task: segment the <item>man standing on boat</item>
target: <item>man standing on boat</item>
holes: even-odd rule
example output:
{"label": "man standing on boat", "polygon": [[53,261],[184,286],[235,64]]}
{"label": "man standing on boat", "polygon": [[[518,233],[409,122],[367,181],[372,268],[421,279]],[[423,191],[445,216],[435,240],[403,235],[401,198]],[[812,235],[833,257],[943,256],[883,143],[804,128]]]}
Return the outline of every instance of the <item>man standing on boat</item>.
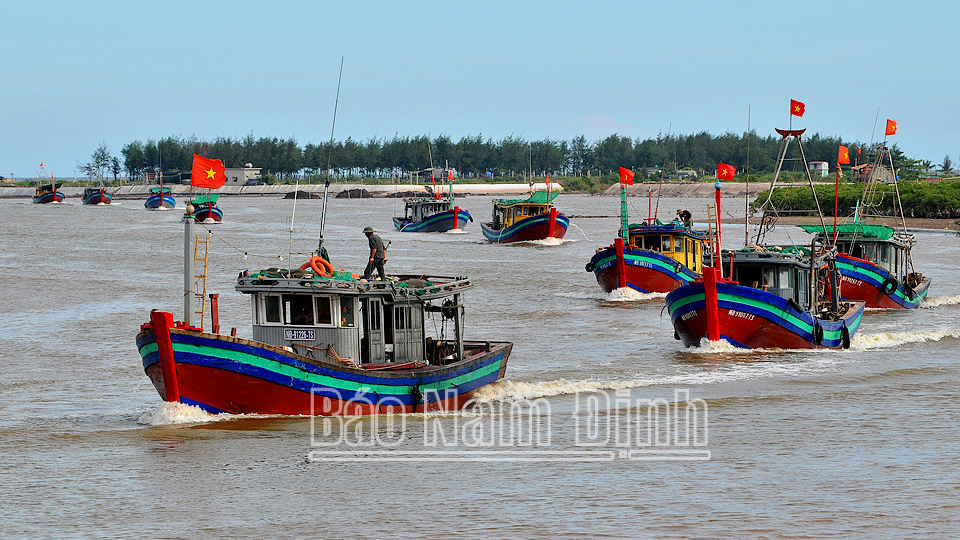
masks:
{"label": "man standing on boat", "polygon": [[678,209],[677,212],[678,218],[681,223],[688,228],[692,226],[692,214],[688,210],[684,210]]}
{"label": "man standing on boat", "polygon": [[363,233],[367,236],[370,249],[370,253],[369,260],[363,275],[361,279],[371,279],[374,269],[376,269],[381,280],[386,280],[384,268],[385,258],[385,248],[383,242],[380,237],[375,234],[372,227],[368,226],[363,229]]}

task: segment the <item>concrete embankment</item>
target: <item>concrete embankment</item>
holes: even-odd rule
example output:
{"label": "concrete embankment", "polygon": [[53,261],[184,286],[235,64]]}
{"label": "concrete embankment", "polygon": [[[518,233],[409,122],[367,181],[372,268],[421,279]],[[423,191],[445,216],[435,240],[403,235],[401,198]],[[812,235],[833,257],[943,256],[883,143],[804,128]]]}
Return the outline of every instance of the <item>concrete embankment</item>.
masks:
{"label": "concrete embankment", "polygon": [[[274,185],[244,186],[224,186],[213,191],[228,196],[283,196],[296,191],[323,193],[325,187],[321,184],[278,184]],[[531,185],[524,183],[518,184],[453,184],[455,195],[478,195],[522,197],[531,190]],[[373,197],[387,197],[394,193],[415,192],[427,195],[431,193],[429,186],[405,184],[393,185],[347,184],[331,184],[329,193],[331,198],[343,191],[359,189],[368,191]],[[146,199],[155,185],[138,185],[107,187],[108,192],[116,199]],[[34,187],[9,187],[0,189],[0,198],[32,198],[35,194]],[[190,185],[168,184],[172,195],[178,197],[190,197]],[[58,186],[59,190],[68,198],[82,196],[84,187]],[[551,190],[562,192],[563,188],[557,183],[551,182]],[[537,183],[532,187],[536,190],[546,190],[546,183]],[[439,191],[445,193],[449,190],[449,186],[438,186]]]}

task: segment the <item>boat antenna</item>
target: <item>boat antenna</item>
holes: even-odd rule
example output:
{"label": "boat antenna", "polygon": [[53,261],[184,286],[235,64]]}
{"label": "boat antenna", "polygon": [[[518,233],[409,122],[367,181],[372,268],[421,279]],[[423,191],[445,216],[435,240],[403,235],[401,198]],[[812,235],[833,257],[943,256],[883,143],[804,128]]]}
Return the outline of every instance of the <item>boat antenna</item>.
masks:
{"label": "boat antenna", "polygon": [[745,233],[744,246],[748,245],[749,241],[749,183],[750,149],[751,127],[751,106],[748,104],[748,118],[747,141],[746,166],[745,202]]}
{"label": "boat antenna", "polygon": [[342,80],[342,70],[345,57],[341,57],[341,62],[335,103],[335,107],[331,129],[331,134],[328,149],[328,158],[325,177],[325,184],[320,226],[318,245],[316,252],[317,256],[323,257],[325,259],[329,260],[326,251],[323,247],[323,234],[325,223],[326,211],[330,181],[330,171],[334,138],[334,132],[339,99],[340,88]]}

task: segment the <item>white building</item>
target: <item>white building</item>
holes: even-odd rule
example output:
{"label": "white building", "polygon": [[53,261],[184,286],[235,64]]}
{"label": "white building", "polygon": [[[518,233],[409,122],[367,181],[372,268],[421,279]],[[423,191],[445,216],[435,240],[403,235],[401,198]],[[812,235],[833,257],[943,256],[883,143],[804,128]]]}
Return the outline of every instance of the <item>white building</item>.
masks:
{"label": "white building", "polygon": [[824,161],[811,161],[808,165],[810,171],[814,173],[819,172],[821,177],[827,177],[829,174],[829,164]]}
{"label": "white building", "polygon": [[241,186],[251,184],[251,182],[256,183],[261,176],[261,168],[254,168],[251,163],[246,163],[243,168],[225,168],[226,181],[224,185],[229,186]]}

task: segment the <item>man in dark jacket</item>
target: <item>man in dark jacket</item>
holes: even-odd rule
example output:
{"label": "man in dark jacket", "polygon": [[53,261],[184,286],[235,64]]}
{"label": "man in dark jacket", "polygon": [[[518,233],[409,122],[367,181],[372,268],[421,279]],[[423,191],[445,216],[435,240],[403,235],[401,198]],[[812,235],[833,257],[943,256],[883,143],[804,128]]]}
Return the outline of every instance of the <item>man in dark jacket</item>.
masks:
{"label": "man in dark jacket", "polygon": [[361,279],[372,279],[373,269],[376,269],[381,280],[386,280],[384,268],[385,256],[385,248],[383,242],[380,237],[375,234],[372,227],[368,226],[364,228],[363,233],[367,236],[370,249],[370,253],[368,263]]}

